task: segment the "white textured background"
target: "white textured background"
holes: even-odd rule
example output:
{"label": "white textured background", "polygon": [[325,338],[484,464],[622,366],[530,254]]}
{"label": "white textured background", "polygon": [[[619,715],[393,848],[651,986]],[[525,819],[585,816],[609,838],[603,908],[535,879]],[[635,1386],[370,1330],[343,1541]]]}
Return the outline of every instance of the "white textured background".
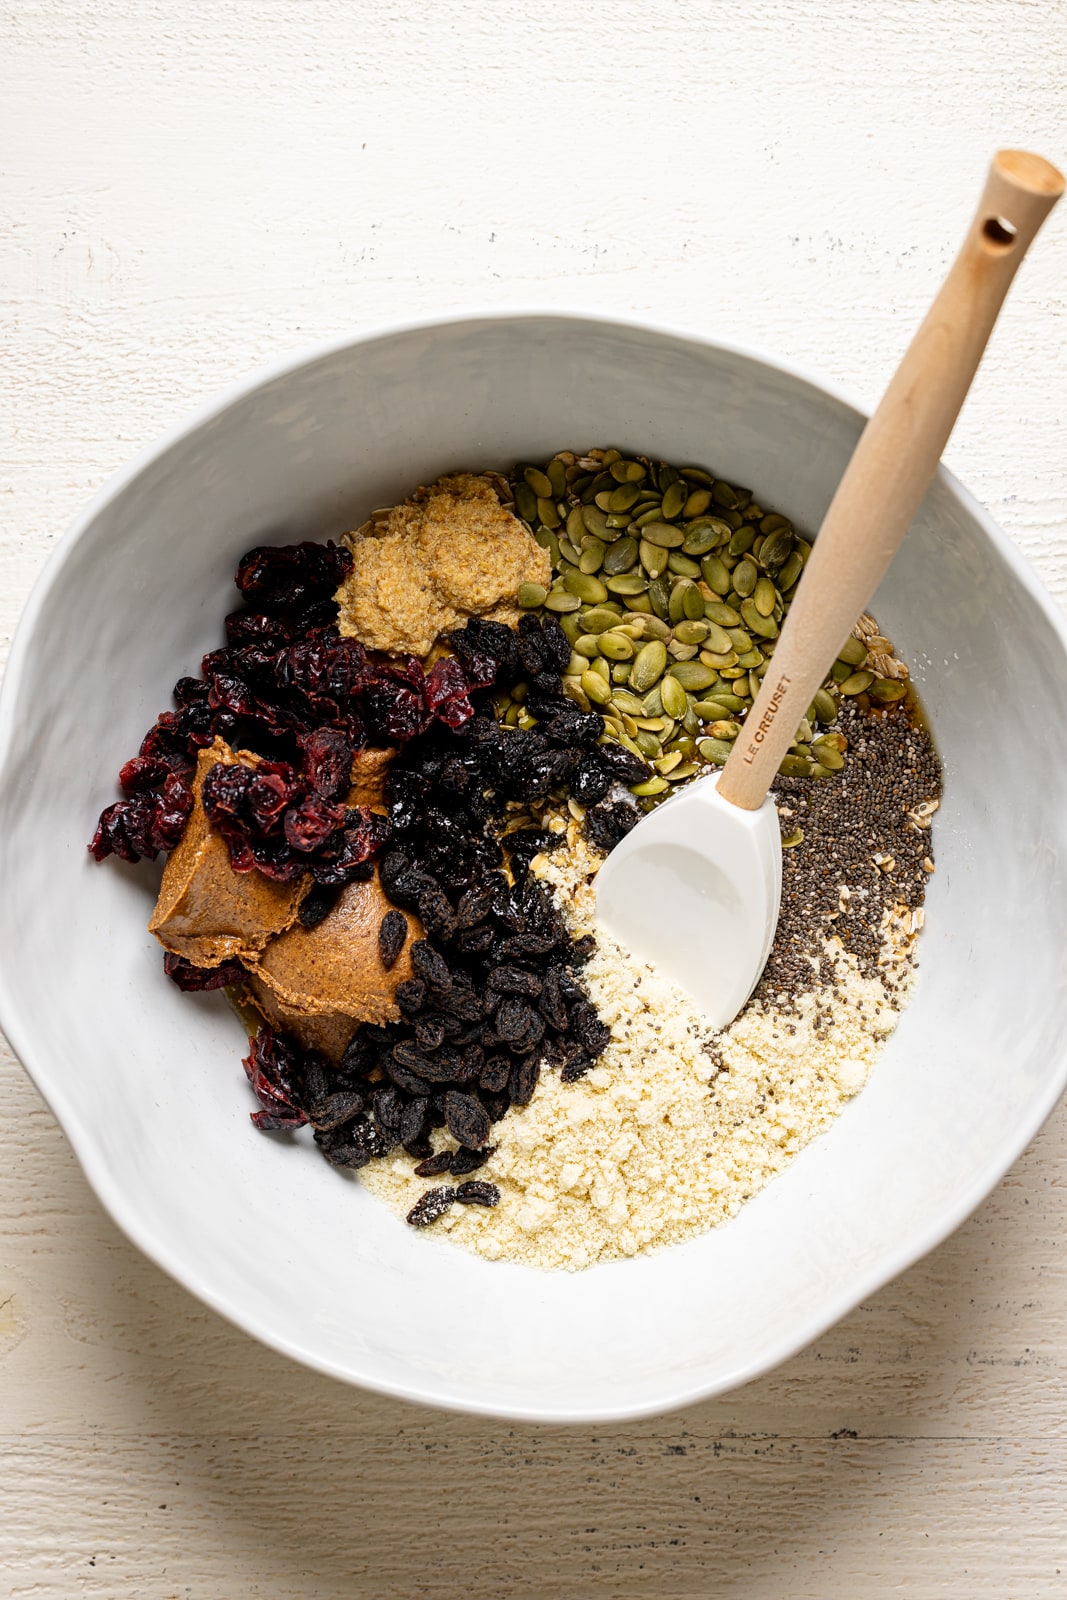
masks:
{"label": "white textured background", "polygon": [[[1018,143],[1067,161],[1067,13],[1061,0],[608,0],[597,6],[436,0],[7,0],[0,8],[0,631],[4,647],[44,555],[83,502],[128,456],[219,386],[293,346],[373,322],[472,303],[561,303],[650,314],[757,343],[820,370],[873,403],[953,252],[994,147]],[[99,1210],[55,1125],[9,1055],[0,1062],[0,1586],[7,1597],[233,1600],[409,1600],[415,1596],[784,1600],[1062,1597],[1067,1591],[1067,1118],[1062,1110],[990,1200],[954,1238],[786,1367],[739,1393],[670,1418],[592,1431],[511,1427],[423,1412],[340,1388],[261,1349],[199,1306],[136,1254]],[[947,458],[1067,603],[1067,204],[1024,266]],[[997,690],[989,714],[1010,717],[1010,701]]]}

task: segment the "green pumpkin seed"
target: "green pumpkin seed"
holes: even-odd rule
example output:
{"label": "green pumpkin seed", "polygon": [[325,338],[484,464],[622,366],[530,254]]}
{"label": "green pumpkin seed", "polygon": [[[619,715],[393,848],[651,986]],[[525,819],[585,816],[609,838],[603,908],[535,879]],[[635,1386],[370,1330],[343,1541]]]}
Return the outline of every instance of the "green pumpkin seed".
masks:
{"label": "green pumpkin seed", "polygon": [[740,612],[722,602],[708,601],[705,605],[705,615],[708,621],[723,629],[739,626],[741,621]]}
{"label": "green pumpkin seed", "polygon": [[714,482],[714,477],[703,469],[691,466],[687,466],[680,469],[680,475],[690,481],[710,488]]}
{"label": "green pumpkin seed", "polygon": [[579,572],[588,575],[593,575],[599,570],[602,564],[606,548],[605,544],[595,536],[587,535],[579,559]]}
{"label": "green pumpkin seed", "polygon": [[831,668],[830,676],[833,682],[839,686],[851,675],[851,669],[846,663],[835,660]]}
{"label": "green pumpkin seed", "polygon": [[759,577],[758,570],[754,562],[747,555],[734,570],[732,577],[734,591],[744,599],[752,595]]}
{"label": "green pumpkin seed", "polygon": [[777,638],[779,630],[772,616],[761,615],[753,599],[747,599],[742,602],[741,610],[742,620],[746,628],[761,638],[772,640]]}
{"label": "green pumpkin seed", "polygon": [[752,649],[738,656],[737,665],[748,670],[754,670],[763,665],[765,659],[761,651],[754,647]]}
{"label": "green pumpkin seed", "polygon": [[554,459],[546,465],[545,472],[550,482],[553,497],[558,499],[564,496],[567,487],[566,472],[564,464],[561,460]]}
{"label": "green pumpkin seed", "polygon": [[832,747],[821,744],[813,747],[813,752],[822,766],[832,772],[841,771],[845,764],[845,755]]}
{"label": "green pumpkin seed", "polygon": [[780,763],[778,770],[781,775],[791,777],[805,777],[811,775],[812,769],[812,761],[806,757],[796,754],[787,754]]}
{"label": "green pumpkin seed", "polygon": [[589,670],[592,657],[586,654],[573,650],[564,675],[580,678],[583,672]]}
{"label": "green pumpkin seed", "polygon": [[656,520],[644,525],[642,529],[642,536],[646,542],[665,549],[671,549],[680,548],[684,540],[684,530],[662,520]]}
{"label": "green pumpkin seed", "polygon": [[613,697],[613,703],[620,712],[633,717],[642,715],[642,702],[638,697],[628,690],[618,689]]}
{"label": "green pumpkin seed", "polygon": [[683,514],[686,519],[696,518],[706,512],[712,502],[712,497],[709,490],[701,488],[690,492],[683,507]]}
{"label": "green pumpkin seed", "polygon": [[667,663],[667,652],[662,640],[654,639],[642,647],[635,658],[629,681],[635,693],[645,693],[662,677]]}
{"label": "green pumpkin seed", "polygon": [[672,659],[682,661],[693,659],[698,654],[698,646],[682,644],[675,636],[667,645],[668,652]]}
{"label": "green pumpkin seed", "polygon": [[663,495],[661,507],[664,520],[673,521],[681,514],[688,498],[688,485],[682,480],[678,480],[669,485]]}
{"label": "green pumpkin seed", "polygon": [[554,502],[548,498],[544,498],[537,501],[538,516],[542,524],[550,529],[554,529],[560,526],[562,520]]}
{"label": "green pumpkin seed", "polygon": [[697,746],[698,751],[705,761],[724,766],[732,751],[732,745],[725,741],[709,737],[699,739]]}
{"label": "green pumpkin seed", "polygon": [[767,570],[776,570],[782,566],[793,551],[793,535],[786,529],[766,535],[760,550],[760,562]]}
{"label": "green pumpkin seed", "polygon": [[820,688],[815,693],[813,700],[814,711],[818,721],[824,725],[829,725],[836,720],[838,713],[837,701],[824,689]]}
{"label": "green pumpkin seed", "polygon": [[756,609],[762,617],[768,617],[772,616],[777,596],[773,581],[766,577],[760,577],[757,582],[752,596]]}
{"label": "green pumpkin seed", "polygon": [[572,647],[584,631],[578,615],[573,613],[572,615],[564,615],[559,618],[561,628]]}
{"label": "green pumpkin seed", "polygon": [[865,644],[853,635],[850,635],[838,652],[837,660],[844,662],[853,667],[861,667],[867,661],[867,649]]}
{"label": "green pumpkin seed", "polygon": [[734,669],[737,665],[738,657],[736,652],[732,648],[728,651],[720,652],[704,649],[700,651],[700,661],[713,670],[721,672],[727,669]]}
{"label": "green pumpkin seed", "polygon": [[734,649],[738,654],[742,654],[753,648],[753,640],[743,627],[737,627],[726,630]]}
{"label": "green pumpkin seed", "polygon": [[867,668],[853,673],[840,684],[840,691],[843,695],[852,696],[862,693],[874,682],[874,673]]}
{"label": "green pumpkin seed", "polygon": [[625,686],[628,682],[631,666],[630,660],[612,661],[610,677],[613,688]]}
{"label": "green pumpkin seed", "polygon": [[601,655],[615,662],[629,661],[635,656],[635,649],[633,641],[620,631],[610,630],[598,636],[598,644]]}
{"label": "green pumpkin seed", "polygon": [[741,730],[741,724],[728,718],[713,721],[709,723],[707,731],[710,736],[732,742],[737,738]]}
{"label": "green pumpkin seed", "polygon": [[738,504],[738,495],[732,486],[722,480],[716,480],[712,488],[712,494],[715,502],[718,506],[728,509],[735,508]]}
{"label": "green pumpkin seed", "polygon": [[783,850],[792,848],[801,843],[804,837],[803,829],[799,825],[795,825],[787,834],[783,834],[781,841],[781,845]]}
{"label": "green pumpkin seed", "polygon": [[609,515],[613,509],[611,502],[613,490],[605,489],[594,496],[593,504],[603,511],[605,515]]}
{"label": "green pumpkin seed", "polygon": [[704,579],[715,593],[721,596],[726,594],[732,587],[731,574],[719,556],[712,554],[707,554],[702,559],[700,564]]}
{"label": "green pumpkin seed", "polygon": [[594,505],[582,505],[582,516],[584,527],[586,532],[607,542],[610,542],[615,530],[609,529],[607,515],[598,507]]}
{"label": "green pumpkin seed", "polygon": [[591,660],[600,653],[599,644],[599,636],[591,633],[579,635],[573,646],[574,650],[580,655],[586,656]]}
{"label": "green pumpkin seed", "polygon": [[825,746],[838,751],[843,754],[848,750],[848,739],[839,731],[835,730],[822,735],[814,742],[820,747]]}
{"label": "green pumpkin seed", "polygon": [[668,789],[669,785],[666,779],[658,775],[655,777],[644,781],[631,787],[631,792],[638,797],[650,797],[663,793]]}
{"label": "green pumpkin seed", "polygon": [[612,691],[610,685],[599,673],[591,669],[583,673],[580,680],[582,690],[593,704],[600,705],[605,705],[609,703]]}
{"label": "green pumpkin seed", "polygon": [[680,719],[684,716],[688,706],[688,702],[685,689],[675,676],[669,674],[663,678],[661,686],[661,697],[664,713],[672,718]]}
{"label": "green pumpkin seed", "polygon": [[792,525],[788,518],[778,513],[767,513],[759,521],[760,531],[764,534],[771,534],[781,530],[792,532]]}
{"label": "green pumpkin seed", "polygon": [[657,638],[662,640],[666,643],[671,637],[671,630],[667,623],[655,615],[650,615],[643,618],[644,630],[644,636],[651,638]]}
{"label": "green pumpkin seed", "polygon": [[682,547],[683,553],[691,557],[699,557],[714,550],[717,539],[714,525],[705,519],[704,521],[692,523],[688,526]]}
{"label": "green pumpkin seed", "polygon": [[685,645],[698,645],[704,642],[709,636],[710,629],[709,624],[701,620],[692,620],[686,619],[679,623],[674,631],[675,639]]}
{"label": "green pumpkin seed", "polygon": [[727,714],[734,714],[739,713],[745,709],[748,702],[739,696],[716,687],[714,697],[716,703],[725,707]]}
{"label": "green pumpkin seed", "polygon": [[620,614],[609,606],[603,605],[590,608],[584,612],[581,619],[584,632],[591,635],[599,635],[608,629],[616,627],[620,620]]}
{"label": "green pumpkin seed", "polygon": [[654,613],[664,621],[669,619],[670,588],[666,579],[662,576],[654,579],[650,584],[648,592],[651,605]]}
{"label": "green pumpkin seed", "polygon": [[729,719],[731,712],[731,708],[718,698],[698,699],[693,702],[692,709],[701,720],[709,723]]}
{"label": "green pumpkin seed", "polygon": [[[683,606],[684,600],[684,591],[683,584],[688,580],[682,580],[670,588],[668,608],[669,619],[673,625],[685,619],[685,614]],[[703,599],[701,609],[703,611]]]}
{"label": "green pumpkin seed", "polygon": [[803,563],[798,553],[794,551],[788,558],[779,570],[777,578],[779,588],[783,593],[792,588],[799,578],[803,569]]}
{"label": "green pumpkin seed", "polygon": [[683,782],[694,775],[699,771],[699,765],[691,761],[684,761],[669,773],[669,782],[673,784]]}
{"label": "green pumpkin seed", "polygon": [[893,679],[878,679],[870,685],[869,692],[870,698],[880,704],[890,704],[903,699],[907,692],[907,686],[904,681]]}
{"label": "green pumpkin seed", "polygon": [[568,565],[577,566],[580,556],[581,543],[574,545],[567,539],[561,537],[559,541],[560,560]]}
{"label": "green pumpkin seed", "polygon": [[545,602],[548,592],[541,584],[534,582],[524,582],[519,585],[517,595],[519,607],[523,609],[533,609],[542,606]]}
{"label": "green pumpkin seed", "polygon": [[628,574],[638,559],[638,542],[631,536],[625,535],[607,547],[604,558],[603,571],[610,575]]}
{"label": "green pumpkin seed", "polygon": [[715,680],[717,672],[698,660],[675,662],[669,670],[669,676],[674,677],[684,690],[694,693],[708,689]]}
{"label": "green pumpkin seed", "polygon": [[729,634],[724,629],[716,623],[708,620],[706,624],[708,631],[706,646],[709,651],[719,654],[729,654],[733,649],[733,644]]}
{"label": "green pumpkin seed", "polygon": [[669,553],[668,564],[668,570],[676,575],[696,580],[701,578],[701,569],[698,563],[677,550],[673,550]]}
{"label": "green pumpkin seed", "polygon": [[659,547],[642,539],[639,546],[640,563],[652,579],[658,578],[666,570],[669,558],[669,553],[665,548]]}
{"label": "green pumpkin seed", "polygon": [[606,586],[610,592],[624,597],[642,594],[648,589],[648,580],[641,574],[625,574],[617,577],[609,577],[605,579]]}
{"label": "green pumpkin seed", "polygon": [[743,556],[750,550],[755,539],[755,530],[750,526],[742,526],[732,533],[728,548],[730,554],[736,556]]}
{"label": "green pumpkin seed", "polygon": [[582,507],[574,507],[569,511],[566,522],[567,537],[576,548],[580,548],[581,540],[586,531]]}
{"label": "green pumpkin seed", "polygon": [[611,476],[619,483],[639,483],[646,477],[647,469],[644,464],[635,460],[617,459],[610,464]]}
{"label": "green pumpkin seed", "polygon": [[544,603],[546,609],[555,613],[562,613],[576,611],[581,607],[582,602],[576,595],[563,591],[552,591],[548,595]]}
{"label": "green pumpkin seed", "polygon": [[633,522],[636,527],[643,530],[646,526],[657,524],[662,521],[662,517],[658,500],[652,506],[645,510],[635,511],[632,515]]}
{"label": "green pumpkin seed", "polygon": [[584,604],[595,605],[608,599],[608,592],[605,586],[598,578],[577,570],[567,572],[564,578],[564,586],[568,593],[577,596]]}
{"label": "green pumpkin seed", "polygon": [[520,483],[515,486],[515,501],[516,509],[520,517],[528,523],[533,524],[537,522],[537,496],[527,483]]}
{"label": "green pumpkin seed", "polygon": [[628,512],[637,503],[641,493],[635,484],[623,484],[609,493],[607,510],[612,513],[621,513]]}
{"label": "green pumpkin seed", "polygon": [[676,768],[682,765],[684,759],[681,752],[672,752],[654,763],[656,771],[662,776],[670,776]]}
{"label": "green pumpkin seed", "polygon": [[553,488],[550,478],[542,471],[535,467],[527,467],[523,475],[526,483],[536,498],[552,498]]}

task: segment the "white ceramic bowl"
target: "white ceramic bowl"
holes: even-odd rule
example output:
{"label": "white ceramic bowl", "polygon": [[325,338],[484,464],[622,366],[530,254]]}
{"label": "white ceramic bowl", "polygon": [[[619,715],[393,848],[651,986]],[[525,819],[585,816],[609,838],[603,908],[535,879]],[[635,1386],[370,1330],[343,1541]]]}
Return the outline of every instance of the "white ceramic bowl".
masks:
{"label": "white ceramic bowl", "polygon": [[239,1027],[220,996],[183,996],[163,978],[159,948],[145,930],[155,882],[152,868],[93,864],[84,847],[121,764],[168,699],[172,683],[220,640],[236,557],[253,543],[335,534],[444,469],[505,464],[597,442],[710,464],[810,530],[816,527],[861,428],[861,413],[834,392],[780,363],[684,334],[615,321],[549,314],[470,317],[388,330],[316,352],[245,382],[142,456],[100,494],[57,549],[33,594],[14,645],[0,709],[0,877],[4,890],[0,992],[3,1024],[112,1216],[147,1254],[200,1298],[270,1345],[335,1376],[405,1397],[517,1418],[570,1421],[634,1417],[727,1390],[781,1361],[945,1236],[980,1201],[1036,1132],[1064,1087],[1067,805],[1064,631],[1051,603],[987,515],[942,472],[874,608],[917,675],[946,767],[918,993],[867,1087],[839,1120],[730,1224],[681,1247],[567,1276],[490,1263],[405,1227],[359,1187],[301,1147],[251,1129]]}

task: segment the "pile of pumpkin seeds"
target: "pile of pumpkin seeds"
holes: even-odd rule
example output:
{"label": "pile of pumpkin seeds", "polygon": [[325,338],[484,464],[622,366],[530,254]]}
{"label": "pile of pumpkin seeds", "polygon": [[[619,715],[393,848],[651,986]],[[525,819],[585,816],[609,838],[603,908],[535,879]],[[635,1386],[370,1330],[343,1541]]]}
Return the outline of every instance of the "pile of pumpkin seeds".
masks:
{"label": "pile of pumpkin seeds", "polygon": [[[596,448],[583,455],[563,450],[543,465],[523,465],[506,479],[493,474],[498,491],[552,558],[551,588],[528,582],[519,588],[520,607],[556,616],[573,649],[564,681],[569,696],[584,709],[596,708],[605,718],[605,733],[651,765],[653,775],[632,790],[649,803],[708,764],[723,765],[757,694],[811,547],[785,516],[758,505],[750,492],[704,470]],[[844,644],[824,686],[817,693],[779,770],[788,776],[826,777],[844,767],[847,740],[833,728],[842,695],[862,706],[888,706],[907,694],[907,670],[866,615]],[[533,725],[524,708],[525,686],[520,684],[494,707],[501,720],[521,726]]]}

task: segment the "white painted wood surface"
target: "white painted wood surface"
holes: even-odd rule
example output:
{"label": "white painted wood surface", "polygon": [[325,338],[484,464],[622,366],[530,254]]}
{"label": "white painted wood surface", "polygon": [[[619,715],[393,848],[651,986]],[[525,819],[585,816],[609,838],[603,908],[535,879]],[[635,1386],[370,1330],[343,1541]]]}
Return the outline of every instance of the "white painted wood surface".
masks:
{"label": "white painted wood surface", "polygon": [[[4,438],[0,600],[4,646],[48,549],[89,494],[133,452],[203,397],[265,358],[350,327],[469,303],[559,303],[649,313],[765,345],[875,399],[955,247],[993,147],[1019,143],[1067,160],[1067,14],[1061,0],[749,0],[605,0],[602,5],[451,0],[433,7],[369,0],[15,0],[0,10],[0,437]],[[263,1350],[206,1311],[141,1258],[100,1212],[51,1117],[8,1054],[0,1099],[0,1590],[6,1596],[305,1600],[634,1596],[655,1600],[1063,1596],[1067,1587],[1067,1112],[1059,1111],[1010,1176],[956,1236],[787,1366],[741,1392],[670,1418],[592,1431],[514,1427],[427,1413],[339,1387]],[[1060,210],[1024,268],[948,453],[951,464],[1067,602],[1067,212]]]}

